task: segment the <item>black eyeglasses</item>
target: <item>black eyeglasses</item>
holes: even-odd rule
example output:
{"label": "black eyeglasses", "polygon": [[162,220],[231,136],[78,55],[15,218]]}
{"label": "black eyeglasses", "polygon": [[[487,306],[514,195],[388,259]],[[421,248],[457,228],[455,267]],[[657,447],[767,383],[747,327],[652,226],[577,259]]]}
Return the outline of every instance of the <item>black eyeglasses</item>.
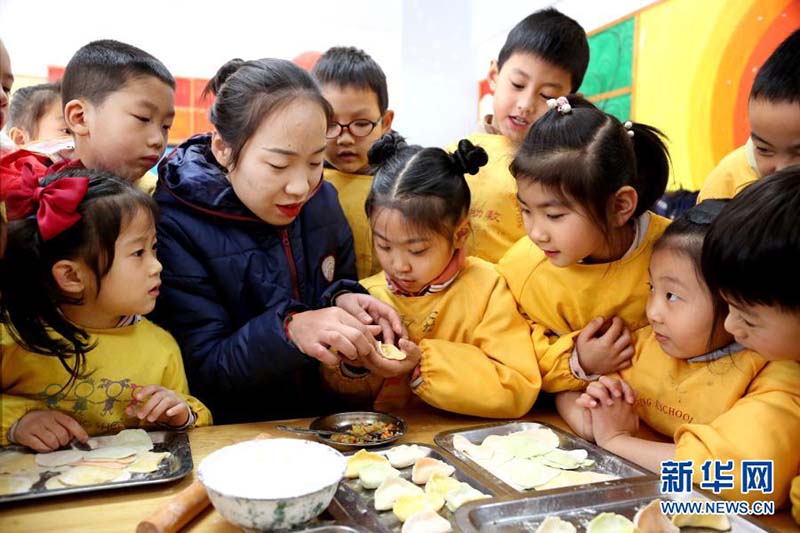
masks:
{"label": "black eyeglasses", "polygon": [[355,137],[367,137],[382,120],[384,116],[380,116],[376,121],[370,121],[367,119],[356,119],[346,124],[342,124],[337,122],[331,122],[328,126],[326,133],[326,139],[337,139],[346,129]]}

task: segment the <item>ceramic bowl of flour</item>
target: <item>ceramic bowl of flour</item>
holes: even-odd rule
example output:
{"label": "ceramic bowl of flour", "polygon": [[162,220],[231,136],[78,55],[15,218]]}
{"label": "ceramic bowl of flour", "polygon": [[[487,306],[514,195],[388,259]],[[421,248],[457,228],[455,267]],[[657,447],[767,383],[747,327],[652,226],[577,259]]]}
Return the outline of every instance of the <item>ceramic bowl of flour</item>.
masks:
{"label": "ceramic bowl of flour", "polygon": [[205,487],[215,508],[227,520],[243,528],[260,530],[292,527],[315,518],[328,507],[345,472],[346,460],[342,454],[327,445],[299,439],[263,439],[243,442],[217,450],[205,458],[198,467],[198,477]]}

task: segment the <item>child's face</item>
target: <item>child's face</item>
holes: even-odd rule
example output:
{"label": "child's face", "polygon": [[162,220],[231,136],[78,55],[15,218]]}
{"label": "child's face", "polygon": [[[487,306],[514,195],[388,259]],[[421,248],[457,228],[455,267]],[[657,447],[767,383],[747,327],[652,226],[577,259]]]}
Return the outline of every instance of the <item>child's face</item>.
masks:
{"label": "child's face", "polygon": [[534,122],[548,110],[546,100],[571,93],[571,76],[566,70],[551,64],[533,54],[516,52],[509,57],[498,72],[497,65],[493,62],[488,78],[494,89],[493,106],[493,124],[506,137],[516,144],[521,144]]}
{"label": "child's face", "polygon": [[35,136],[30,139],[29,142],[40,140],[48,140],[69,135],[69,130],[67,129],[60,98],[55,98],[47,107],[37,123],[36,128]]}
{"label": "child's face", "polygon": [[372,222],[373,239],[377,257],[383,269],[406,291],[414,293],[420,291],[444,271],[453,256],[454,248],[452,242],[440,234],[432,232],[423,232],[411,225],[400,211],[395,209],[381,209],[373,217]]}
{"label": "child's face", "polygon": [[112,328],[121,316],[137,314],[146,314],[154,309],[161,283],[160,276],[162,266],[156,257],[156,232],[154,222],[149,213],[140,208],[128,223],[124,224],[115,245],[115,254],[111,269],[101,280],[99,295],[94,287],[87,287],[85,293],[85,305],[91,306],[94,315],[107,317],[107,322]]}
{"label": "child's face", "polygon": [[602,232],[584,210],[565,204],[563,200],[534,180],[525,179],[518,181],[518,198],[527,235],[545,254],[552,264],[559,267],[569,266],[587,258],[600,262],[604,262],[611,253]]}
{"label": "child's face", "polygon": [[730,338],[720,326],[709,347],[709,336],[714,326],[714,311],[712,297],[707,287],[700,280],[691,259],[682,253],[668,247],[654,251],[651,258],[649,271],[650,279],[650,293],[646,307],[646,314],[656,338],[664,352],[675,358],[686,359],[702,355],[730,343]]}
{"label": "child's face", "polygon": [[365,89],[348,86],[343,87],[332,84],[326,84],[322,89],[323,94],[334,109],[333,121],[343,125],[358,121],[377,123],[369,134],[359,137],[353,134],[348,127],[343,129],[340,135],[333,139],[327,139],[325,155],[326,160],[338,170],[349,173],[362,173],[367,169],[368,165],[367,153],[372,144],[390,129],[393,117],[393,111],[389,110],[382,116],[380,112],[377,95],[370,89]]}
{"label": "child's face", "polygon": [[[241,151],[236,165],[229,169],[228,176],[234,191],[243,204],[262,220],[273,225],[282,226],[291,223],[300,213],[302,207],[321,180],[327,121],[323,110],[320,106],[305,99],[298,99],[289,103],[265,118]],[[222,147],[214,152],[223,165],[226,158],[220,137],[215,136],[214,145]]]}
{"label": "child's face", "polygon": [[735,336],[736,341],[746,347],[758,353],[768,360],[800,360],[800,313],[783,310],[777,306],[751,305],[735,302],[729,300],[729,313],[724,325],[726,330]]}
{"label": "child's face", "polygon": [[4,128],[7,121],[9,100],[11,90],[14,80],[14,76],[12,72],[10,58],[8,53],[2,41],[0,41],[0,129]]}
{"label": "child's face", "polygon": [[773,102],[763,99],[750,100],[749,107],[749,119],[751,130],[751,137],[755,146],[755,159],[761,177],[769,175],[791,165],[800,164],[800,104],[796,102]]}
{"label": "child's face", "polygon": [[87,168],[95,168],[114,173],[130,182],[136,181],[160,160],[167,145],[168,134],[174,120],[174,90],[156,77],[149,76],[131,78],[124,87],[110,94],[98,106],[81,101],[83,108],[82,122],[73,125],[69,102],[65,108],[69,127],[75,135],[76,155]]}

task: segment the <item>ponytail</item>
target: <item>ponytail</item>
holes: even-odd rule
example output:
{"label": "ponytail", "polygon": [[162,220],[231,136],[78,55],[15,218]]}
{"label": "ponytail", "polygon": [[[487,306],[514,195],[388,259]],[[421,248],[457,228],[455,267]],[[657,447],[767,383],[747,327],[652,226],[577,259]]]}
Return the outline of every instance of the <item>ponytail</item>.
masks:
{"label": "ponytail", "polygon": [[668,150],[664,141],[665,137],[661,131],[654,127],[644,124],[632,122],[632,127],[629,131],[633,132],[632,140],[636,169],[635,173],[636,179],[636,185],[631,184],[637,191],[639,198],[634,216],[639,216],[652,208],[665,192],[669,176],[670,159]]}

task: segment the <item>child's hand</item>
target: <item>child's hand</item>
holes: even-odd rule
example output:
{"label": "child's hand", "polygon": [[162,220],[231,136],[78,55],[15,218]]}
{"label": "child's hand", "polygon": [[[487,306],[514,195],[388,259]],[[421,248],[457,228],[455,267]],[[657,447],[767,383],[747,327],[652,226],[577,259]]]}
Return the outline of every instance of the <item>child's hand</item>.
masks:
{"label": "child's hand", "polygon": [[555,397],[555,404],[558,413],[561,417],[579,437],[592,442],[594,438],[592,431],[591,409],[584,406],[579,403],[579,398],[582,393],[570,391],[557,393]]}
{"label": "child's hand", "polygon": [[394,308],[370,295],[355,293],[343,293],[335,299],[335,305],[345,310],[365,324],[380,324],[383,343],[395,344],[396,338],[407,338],[408,334],[397,312]]}
{"label": "child's hand", "polygon": [[74,439],[85,442],[89,439],[88,434],[75,419],[59,411],[53,410],[28,411],[15,425],[13,437],[15,442],[39,452],[44,453],[52,451],[67,445]]}
{"label": "child's hand", "polygon": [[605,448],[612,439],[621,436],[635,436],[639,428],[639,418],[632,403],[625,401],[613,401],[606,386],[599,383],[591,383],[587,389],[587,394],[596,400],[597,405],[591,409],[592,431],[597,444]]}
{"label": "child's hand", "polygon": [[406,355],[405,360],[393,360],[385,358],[378,354],[374,355],[370,354],[367,359],[363,361],[365,367],[384,378],[400,376],[410,373],[419,363],[421,357],[421,353],[418,346],[414,343],[406,339],[401,338],[399,341],[399,347]]}
{"label": "child's hand", "polygon": [[[186,425],[190,418],[191,412],[189,407],[178,394],[173,391],[157,385],[150,385],[136,388],[132,395],[133,399],[126,409],[126,415],[138,417],[142,421],[165,424],[170,426],[179,427]],[[146,403],[142,404],[147,399]]]}
{"label": "child's hand", "polygon": [[576,348],[580,365],[587,374],[606,374],[618,371],[629,366],[634,353],[634,349],[631,343],[630,332],[619,317],[614,317],[607,329],[603,331],[606,322],[601,316],[591,321],[578,335],[576,342]]}
{"label": "child's hand", "polygon": [[624,380],[618,380],[605,376],[601,376],[598,381],[590,384],[587,388],[585,392],[576,399],[576,403],[580,406],[586,408],[594,408],[601,402],[607,405],[613,405],[615,399],[621,399],[632,405],[636,402],[636,391]]}

